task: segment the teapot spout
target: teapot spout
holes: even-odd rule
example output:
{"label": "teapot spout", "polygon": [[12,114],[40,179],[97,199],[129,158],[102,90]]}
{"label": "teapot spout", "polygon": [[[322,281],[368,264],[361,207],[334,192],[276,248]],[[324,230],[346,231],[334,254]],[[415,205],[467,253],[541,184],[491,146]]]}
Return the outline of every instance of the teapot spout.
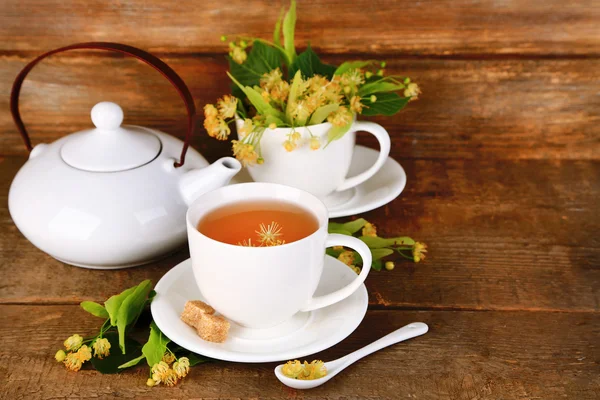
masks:
{"label": "teapot spout", "polygon": [[183,175],[180,180],[179,185],[182,196],[188,206],[201,195],[205,193],[223,186],[227,185],[231,179],[241,170],[242,166],[240,162],[234,158],[230,157],[223,157],[212,164],[204,168],[191,170]]}

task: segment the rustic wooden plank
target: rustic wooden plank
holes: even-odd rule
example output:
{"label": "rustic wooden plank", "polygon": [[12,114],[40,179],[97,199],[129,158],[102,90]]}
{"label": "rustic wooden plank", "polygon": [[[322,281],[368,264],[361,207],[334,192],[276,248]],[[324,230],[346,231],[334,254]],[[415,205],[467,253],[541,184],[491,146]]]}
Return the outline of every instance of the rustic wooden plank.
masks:
{"label": "rustic wooden plank", "polygon": [[356,332],[338,345],[313,357],[327,360],[336,358],[365,345],[391,331],[412,321],[424,321],[430,325],[430,330],[425,336],[391,347],[360,361],[322,387],[309,391],[300,392],[283,387],[271,373],[275,363],[249,364],[214,362],[192,368],[189,376],[175,388],[145,386],[147,367],[139,367],[117,375],[102,375],[95,371],[68,372],[52,358],[64,339],[72,333],[92,334],[102,322],[73,306],[0,306],[0,356],[2,360],[0,397],[15,399],[51,399],[75,396],[86,398],[205,398],[267,399],[284,398],[325,399],[489,399],[596,399],[600,382],[600,350],[597,339],[600,332],[600,318],[598,314],[580,313],[508,312],[468,312],[370,311]]}
{"label": "rustic wooden plank", "polygon": [[[371,304],[381,307],[412,307],[503,310],[524,309],[587,311],[600,311],[600,240],[592,232],[600,232],[597,201],[600,196],[600,163],[585,161],[517,161],[401,160],[407,172],[408,184],[404,193],[389,205],[365,214],[365,218],[377,224],[381,235],[408,234],[427,243],[430,249],[427,261],[417,264],[400,261],[394,271],[372,272],[367,281]],[[11,272],[4,275],[0,291],[0,303],[77,303],[85,299],[102,300],[147,278],[156,282],[168,269],[188,256],[186,250],[152,265],[120,271],[91,271],[64,265],[33,247],[16,229],[6,211],[8,184],[24,160],[19,157],[5,157],[0,165],[0,269]]]}
{"label": "rustic wooden plank", "polygon": [[[394,59],[389,61],[388,73],[408,74],[420,83],[424,93],[419,100],[394,117],[375,119],[390,130],[394,140],[393,155],[403,158],[473,158],[490,157],[506,159],[533,158],[600,159],[600,60],[408,60]],[[97,101],[107,100],[119,102],[124,108],[127,122],[156,128],[180,136],[185,132],[184,108],[174,89],[155,72],[139,62],[119,57],[90,57],[90,53],[83,56],[49,58],[36,68],[24,85],[21,102],[23,118],[32,133],[34,143],[49,142],[67,133],[92,127],[88,112]],[[164,59],[180,74],[190,87],[199,108],[227,92],[229,83],[225,73],[227,68],[224,58],[219,55],[212,57],[168,57]],[[0,106],[5,112],[0,113],[0,154],[24,154],[24,147],[8,111],[8,96],[0,96]],[[15,56],[0,57],[0,92],[9,93],[13,79],[29,58]],[[199,128],[193,144],[204,153],[226,153],[230,145],[208,138],[203,128]],[[331,62],[340,62],[344,58],[334,57]]]}
{"label": "rustic wooden plank", "polygon": [[[297,42],[303,45],[310,41],[315,47],[331,53],[358,52],[362,53],[436,55],[479,54],[575,55],[600,53],[600,8],[596,2],[587,0],[564,2],[559,0],[537,1],[472,1],[468,0],[444,1],[372,1],[364,0],[345,2],[337,0],[319,1],[298,1]],[[0,18],[0,36],[4,38],[0,47],[3,51],[46,50],[80,41],[121,41],[157,52],[221,52],[224,44],[219,41],[220,34],[251,35],[269,39],[281,7],[289,4],[287,0],[275,2],[234,0],[225,2],[214,0],[185,4],[155,0],[138,0],[111,4],[100,0],[78,0],[66,2],[59,0],[6,0]]]}

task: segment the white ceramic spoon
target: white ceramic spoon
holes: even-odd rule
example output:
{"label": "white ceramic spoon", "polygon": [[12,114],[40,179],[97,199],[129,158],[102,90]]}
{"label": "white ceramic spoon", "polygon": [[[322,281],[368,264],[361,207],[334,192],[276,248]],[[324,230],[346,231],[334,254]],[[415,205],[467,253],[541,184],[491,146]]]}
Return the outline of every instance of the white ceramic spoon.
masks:
{"label": "white ceramic spoon", "polygon": [[330,380],[340,372],[350,365],[362,358],[386,347],[424,334],[429,330],[428,325],[421,322],[414,322],[403,327],[356,351],[336,360],[325,363],[327,370],[326,376],[313,380],[299,380],[287,377],[282,372],[283,364],[277,366],[274,371],[276,376],[283,384],[296,389],[310,389],[321,385]]}

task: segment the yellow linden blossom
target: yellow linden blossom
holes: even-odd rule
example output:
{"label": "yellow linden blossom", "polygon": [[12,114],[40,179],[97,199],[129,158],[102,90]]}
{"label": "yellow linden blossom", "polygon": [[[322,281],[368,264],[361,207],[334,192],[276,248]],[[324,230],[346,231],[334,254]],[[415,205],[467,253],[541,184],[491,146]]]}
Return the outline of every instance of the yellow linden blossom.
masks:
{"label": "yellow linden blossom", "polygon": [[283,244],[279,238],[282,234],[281,233],[281,227],[274,220],[268,225],[260,224],[258,231],[254,231],[259,235],[259,242],[263,245],[270,246],[272,245]]}
{"label": "yellow linden blossom", "polygon": [[258,158],[258,155],[254,149],[253,145],[248,143],[244,143],[240,141],[232,140],[232,148],[234,155],[244,166],[251,165],[257,162]]}
{"label": "yellow linden blossom", "polygon": [[111,346],[110,342],[105,338],[99,338],[94,342],[92,346],[94,350],[94,356],[100,359],[102,359],[110,354],[110,350]]}
{"label": "yellow linden blossom", "polygon": [[245,50],[241,47],[235,45],[231,47],[231,49],[229,53],[230,57],[238,64],[242,64],[246,61],[247,57],[247,54]]}
{"label": "yellow linden blossom", "polygon": [[65,351],[61,350],[58,350],[55,355],[55,358],[57,362],[61,362],[65,360],[66,356],[66,355]]}
{"label": "yellow linden blossom", "polygon": [[426,244],[419,242],[415,242],[412,251],[414,262],[417,263],[422,260],[426,258],[425,252],[426,254],[427,252],[426,248],[427,248]]}
{"label": "yellow linden blossom", "polygon": [[77,353],[68,353],[66,357],[64,361],[63,361],[67,369],[76,372],[80,370],[82,366],[83,362],[82,361],[79,357]]}
{"label": "yellow linden blossom", "polygon": [[358,276],[361,272],[361,268],[355,265],[351,265],[349,266]]}
{"label": "yellow linden blossom", "polygon": [[306,360],[303,364],[296,360],[293,361],[288,361],[282,368],[282,373],[286,376],[293,379],[304,380],[311,380],[318,379],[323,377],[327,375],[327,370],[322,360],[314,360],[309,364]]}
{"label": "yellow linden blossom", "polygon": [[78,334],[74,334],[64,341],[64,345],[66,349],[66,350],[70,351],[72,350],[76,350],[81,346],[83,342],[83,338],[79,335]]}
{"label": "yellow linden blossom", "polygon": [[76,354],[82,362],[82,363],[88,361],[92,358],[92,353],[91,348],[86,345],[82,345],[79,349]]}
{"label": "yellow linden blossom", "polygon": [[168,364],[172,364],[175,360],[176,359],[174,355],[171,353],[167,351],[168,352],[165,352],[161,360]]}
{"label": "yellow linden blossom", "polygon": [[354,251],[344,251],[338,256],[338,260],[349,266],[354,266],[355,260],[355,256],[353,252]]}
{"label": "yellow linden blossom", "polygon": [[214,105],[210,104],[206,104],[204,107],[204,111],[205,119],[212,119],[217,117],[218,115],[218,111],[216,107]]}
{"label": "yellow linden blossom", "polygon": [[334,113],[330,114],[327,120],[333,125],[339,127],[345,126],[352,122],[353,116],[351,112],[344,106],[340,106]]}
{"label": "yellow linden blossom", "polygon": [[163,382],[163,380],[166,376],[168,369],[169,371],[169,366],[166,362],[162,361],[160,361],[160,362],[153,365],[151,369],[152,378],[155,382],[157,384]]}
{"label": "yellow linden blossom", "polygon": [[310,142],[310,146],[311,150],[316,150],[320,148],[322,146],[318,137],[311,137]]}
{"label": "yellow linden blossom", "polygon": [[367,222],[362,229],[362,236],[366,236],[375,237],[377,236],[377,233],[376,226],[368,222]]}
{"label": "yellow linden blossom", "polygon": [[146,383],[147,386],[152,387],[156,385],[157,384],[152,378],[148,378],[147,382]]}
{"label": "yellow linden blossom", "polygon": [[254,128],[253,122],[250,118],[245,118],[242,126],[238,131],[240,135],[241,139],[242,138],[246,136],[252,132]]}
{"label": "yellow linden blossom", "polygon": [[267,90],[270,90],[279,84],[282,80],[282,74],[279,68],[277,68],[267,73],[263,74],[260,80],[260,87]]}
{"label": "yellow linden blossom", "polygon": [[404,91],[404,96],[407,97],[411,97],[410,101],[417,100],[418,96],[421,92],[421,91],[417,84],[415,83],[408,83]]}
{"label": "yellow linden blossom", "polygon": [[235,114],[237,107],[237,98],[226,94],[223,98],[218,100],[217,104],[220,116],[225,119],[232,118]]}
{"label": "yellow linden blossom", "polygon": [[353,96],[351,99],[350,103],[350,107],[353,112],[361,114],[359,113],[361,113],[363,109],[363,105],[361,102],[361,98],[358,96]]}
{"label": "yellow linden blossom", "polygon": [[188,358],[186,357],[181,357],[180,359],[173,364],[173,369],[176,374],[179,378],[183,378],[184,377],[188,374],[189,370],[190,363]]}
{"label": "yellow linden blossom", "polygon": [[163,375],[163,379],[162,381],[165,385],[170,387],[174,386],[178,383],[178,379],[179,379],[175,371],[171,369],[170,369]]}

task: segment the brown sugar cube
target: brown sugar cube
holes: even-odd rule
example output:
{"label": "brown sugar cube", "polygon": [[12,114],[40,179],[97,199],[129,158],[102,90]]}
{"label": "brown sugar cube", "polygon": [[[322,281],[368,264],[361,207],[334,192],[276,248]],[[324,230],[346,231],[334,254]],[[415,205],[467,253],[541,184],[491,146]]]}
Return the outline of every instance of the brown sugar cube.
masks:
{"label": "brown sugar cube", "polygon": [[201,317],[199,322],[196,326],[198,335],[204,340],[218,343],[222,343],[226,340],[230,326],[230,323],[223,317],[210,314],[203,314]]}
{"label": "brown sugar cube", "polygon": [[186,301],[185,306],[180,318],[187,324],[194,327],[198,324],[202,316],[206,314],[209,315],[214,314],[215,310],[209,305],[201,301],[198,300]]}

